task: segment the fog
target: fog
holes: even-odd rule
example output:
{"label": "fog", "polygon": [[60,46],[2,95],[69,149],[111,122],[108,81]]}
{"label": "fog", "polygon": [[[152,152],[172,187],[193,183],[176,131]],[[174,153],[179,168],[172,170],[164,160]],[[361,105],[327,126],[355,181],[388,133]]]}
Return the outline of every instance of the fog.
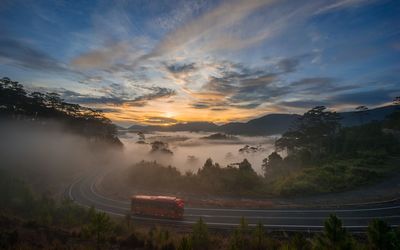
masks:
{"label": "fog", "polygon": [[[0,168],[5,168],[30,182],[34,188],[54,194],[61,194],[72,181],[89,173],[98,172],[100,168],[115,169],[128,167],[142,160],[155,161],[166,166],[170,165],[176,167],[183,173],[187,171],[195,171],[203,165],[207,158],[211,158],[223,167],[233,163],[237,163],[247,158],[257,172],[261,173],[261,162],[273,149],[273,144],[275,137],[249,137],[239,136],[221,140],[203,139],[211,133],[173,132],[175,133],[159,132],[147,134],[141,137],[135,133],[124,133],[119,136],[124,145],[123,150],[110,149],[110,147],[77,135],[66,132],[62,126],[56,123],[47,122],[46,126],[39,125],[1,122],[0,127]],[[153,141],[161,141],[168,144],[168,149],[173,153],[152,152],[152,145]],[[239,152],[245,145],[254,146],[253,150],[258,152]],[[141,138],[145,142],[137,143]]]}
{"label": "fog", "polygon": [[[182,173],[189,171],[195,171],[203,165],[207,158],[211,158],[223,167],[233,163],[237,163],[246,158],[250,161],[255,171],[262,173],[261,166],[262,160],[268,156],[273,150],[274,139],[278,136],[260,137],[235,136],[231,138],[218,140],[214,139],[204,139],[213,133],[195,132],[153,132],[155,133],[145,134],[145,143],[138,143],[142,137],[136,133],[126,133],[119,136],[125,147],[124,152],[125,156],[133,162],[144,160],[155,160],[165,165],[171,165],[178,168]],[[150,153],[152,148],[151,143],[155,141],[161,141],[168,144],[168,147],[174,154],[158,153]],[[239,152],[240,149],[247,145],[249,146],[248,152]],[[251,151],[250,147],[255,147]]]}
{"label": "fog", "polygon": [[0,168],[14,173],[23,179],[28,181],[31,186],[35,189],[53,194],[61,194],[72,181],[77,178],[100,167],[122,166],[123,160],[122,154],[114,150],[112,150],[107,146],[96,143],[95,147],[91,141],[83,137],[66,132],[63,126],[55,122],[46,121],[46,127],[39,124],[29,123],[3,122],[0,123]]}

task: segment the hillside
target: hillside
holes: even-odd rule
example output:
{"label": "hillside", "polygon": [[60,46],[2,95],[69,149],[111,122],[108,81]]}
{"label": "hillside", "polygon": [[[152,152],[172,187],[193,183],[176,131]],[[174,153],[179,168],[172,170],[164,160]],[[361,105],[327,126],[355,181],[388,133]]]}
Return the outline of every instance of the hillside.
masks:
{"label": "hillside", "polygon": [[139,131],[144,131],[142,132],[151,131],[166,131],[170,132],[183,131],[193,131],[216,132],[219,130],[219,126],[213,123],[209,122],[188,122],[186,123],[179,123],[169,126],[164,126],[148,125],[150,126],[142,125],[133,125],[128,128],[128,130]]}
{"label": "hillside", "polygon": [[231,134],[236,134],[259,135],[267,135],[280,134],[288,130],[295,120],[301,116],[294,114],[270,114],[249,121],[245,123],[228,123],[220,126],[219,129],[220,131]]}
{"label": "hillside", "polygon": [[13,122],[30,126],[39,126],[45,129],[49,129],[51,124],[57,122],[65,131],[85,137],[94,142],[103,142],[110,145],[121,147],[122,145],[117,136],[117,129],[110,119],[106,118],[101,111],[66,102],[62,99],[59,94],[55,93],[27,92],[23,85],[10,79],[5,77],[0,80],[0,121]]}

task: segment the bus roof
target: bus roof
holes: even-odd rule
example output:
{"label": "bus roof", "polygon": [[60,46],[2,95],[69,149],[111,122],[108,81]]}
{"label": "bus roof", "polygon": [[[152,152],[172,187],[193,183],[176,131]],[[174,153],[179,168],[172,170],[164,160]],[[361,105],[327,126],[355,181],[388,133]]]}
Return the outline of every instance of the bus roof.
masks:
{"label": "bus roof", "polygon": [[130,197],[132,198],[130,199],[142,200],[146,200],[157,201],[172,202],[181,201],[183,200],[176,197],[170,196],[158,196],[140,195],[134,195]]}

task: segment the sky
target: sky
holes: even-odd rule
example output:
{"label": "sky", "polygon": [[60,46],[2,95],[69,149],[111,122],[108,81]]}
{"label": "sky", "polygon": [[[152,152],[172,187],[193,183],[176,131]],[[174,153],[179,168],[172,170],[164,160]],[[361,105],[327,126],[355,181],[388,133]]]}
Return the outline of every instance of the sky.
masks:
{"label": "sky", "polygon": [[319,104],[338,111],[351,110],[360,105],[375,107],[389,104],[400,92],[400,0],[326,0],[322,1],[284,0],[191,0],[83,0],[79,1],[55,0],[1,0],[0,8],[0,77],[8,77],[23,84],[27,89],[59,93],[66,101],[102,110],[108,118],[121,125],[140,124],[152,124],[167,125],[179,122],[200,121],[214,122],[219,124],[234,121],[244,121],[270,113],[302,113]]}

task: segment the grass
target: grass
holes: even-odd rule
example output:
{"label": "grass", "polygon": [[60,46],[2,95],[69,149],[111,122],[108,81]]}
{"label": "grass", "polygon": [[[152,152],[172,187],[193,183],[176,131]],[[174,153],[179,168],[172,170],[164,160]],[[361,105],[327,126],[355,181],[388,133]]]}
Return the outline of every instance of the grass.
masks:
{"label": "grass", "polygon": [[288,175],[278,177],[271,185],[274,194],[281,195],[309,194],[316,193],[325,193],[342,191],[352,189],[356,187],[374,183],[392,173],[395,173],[398,169],[398,164],[399,160],[396,158],[390,158],[386,159],[379,157],[364,157],[360,158],[336,160],[317,167],[306,167],[293,172]]}

